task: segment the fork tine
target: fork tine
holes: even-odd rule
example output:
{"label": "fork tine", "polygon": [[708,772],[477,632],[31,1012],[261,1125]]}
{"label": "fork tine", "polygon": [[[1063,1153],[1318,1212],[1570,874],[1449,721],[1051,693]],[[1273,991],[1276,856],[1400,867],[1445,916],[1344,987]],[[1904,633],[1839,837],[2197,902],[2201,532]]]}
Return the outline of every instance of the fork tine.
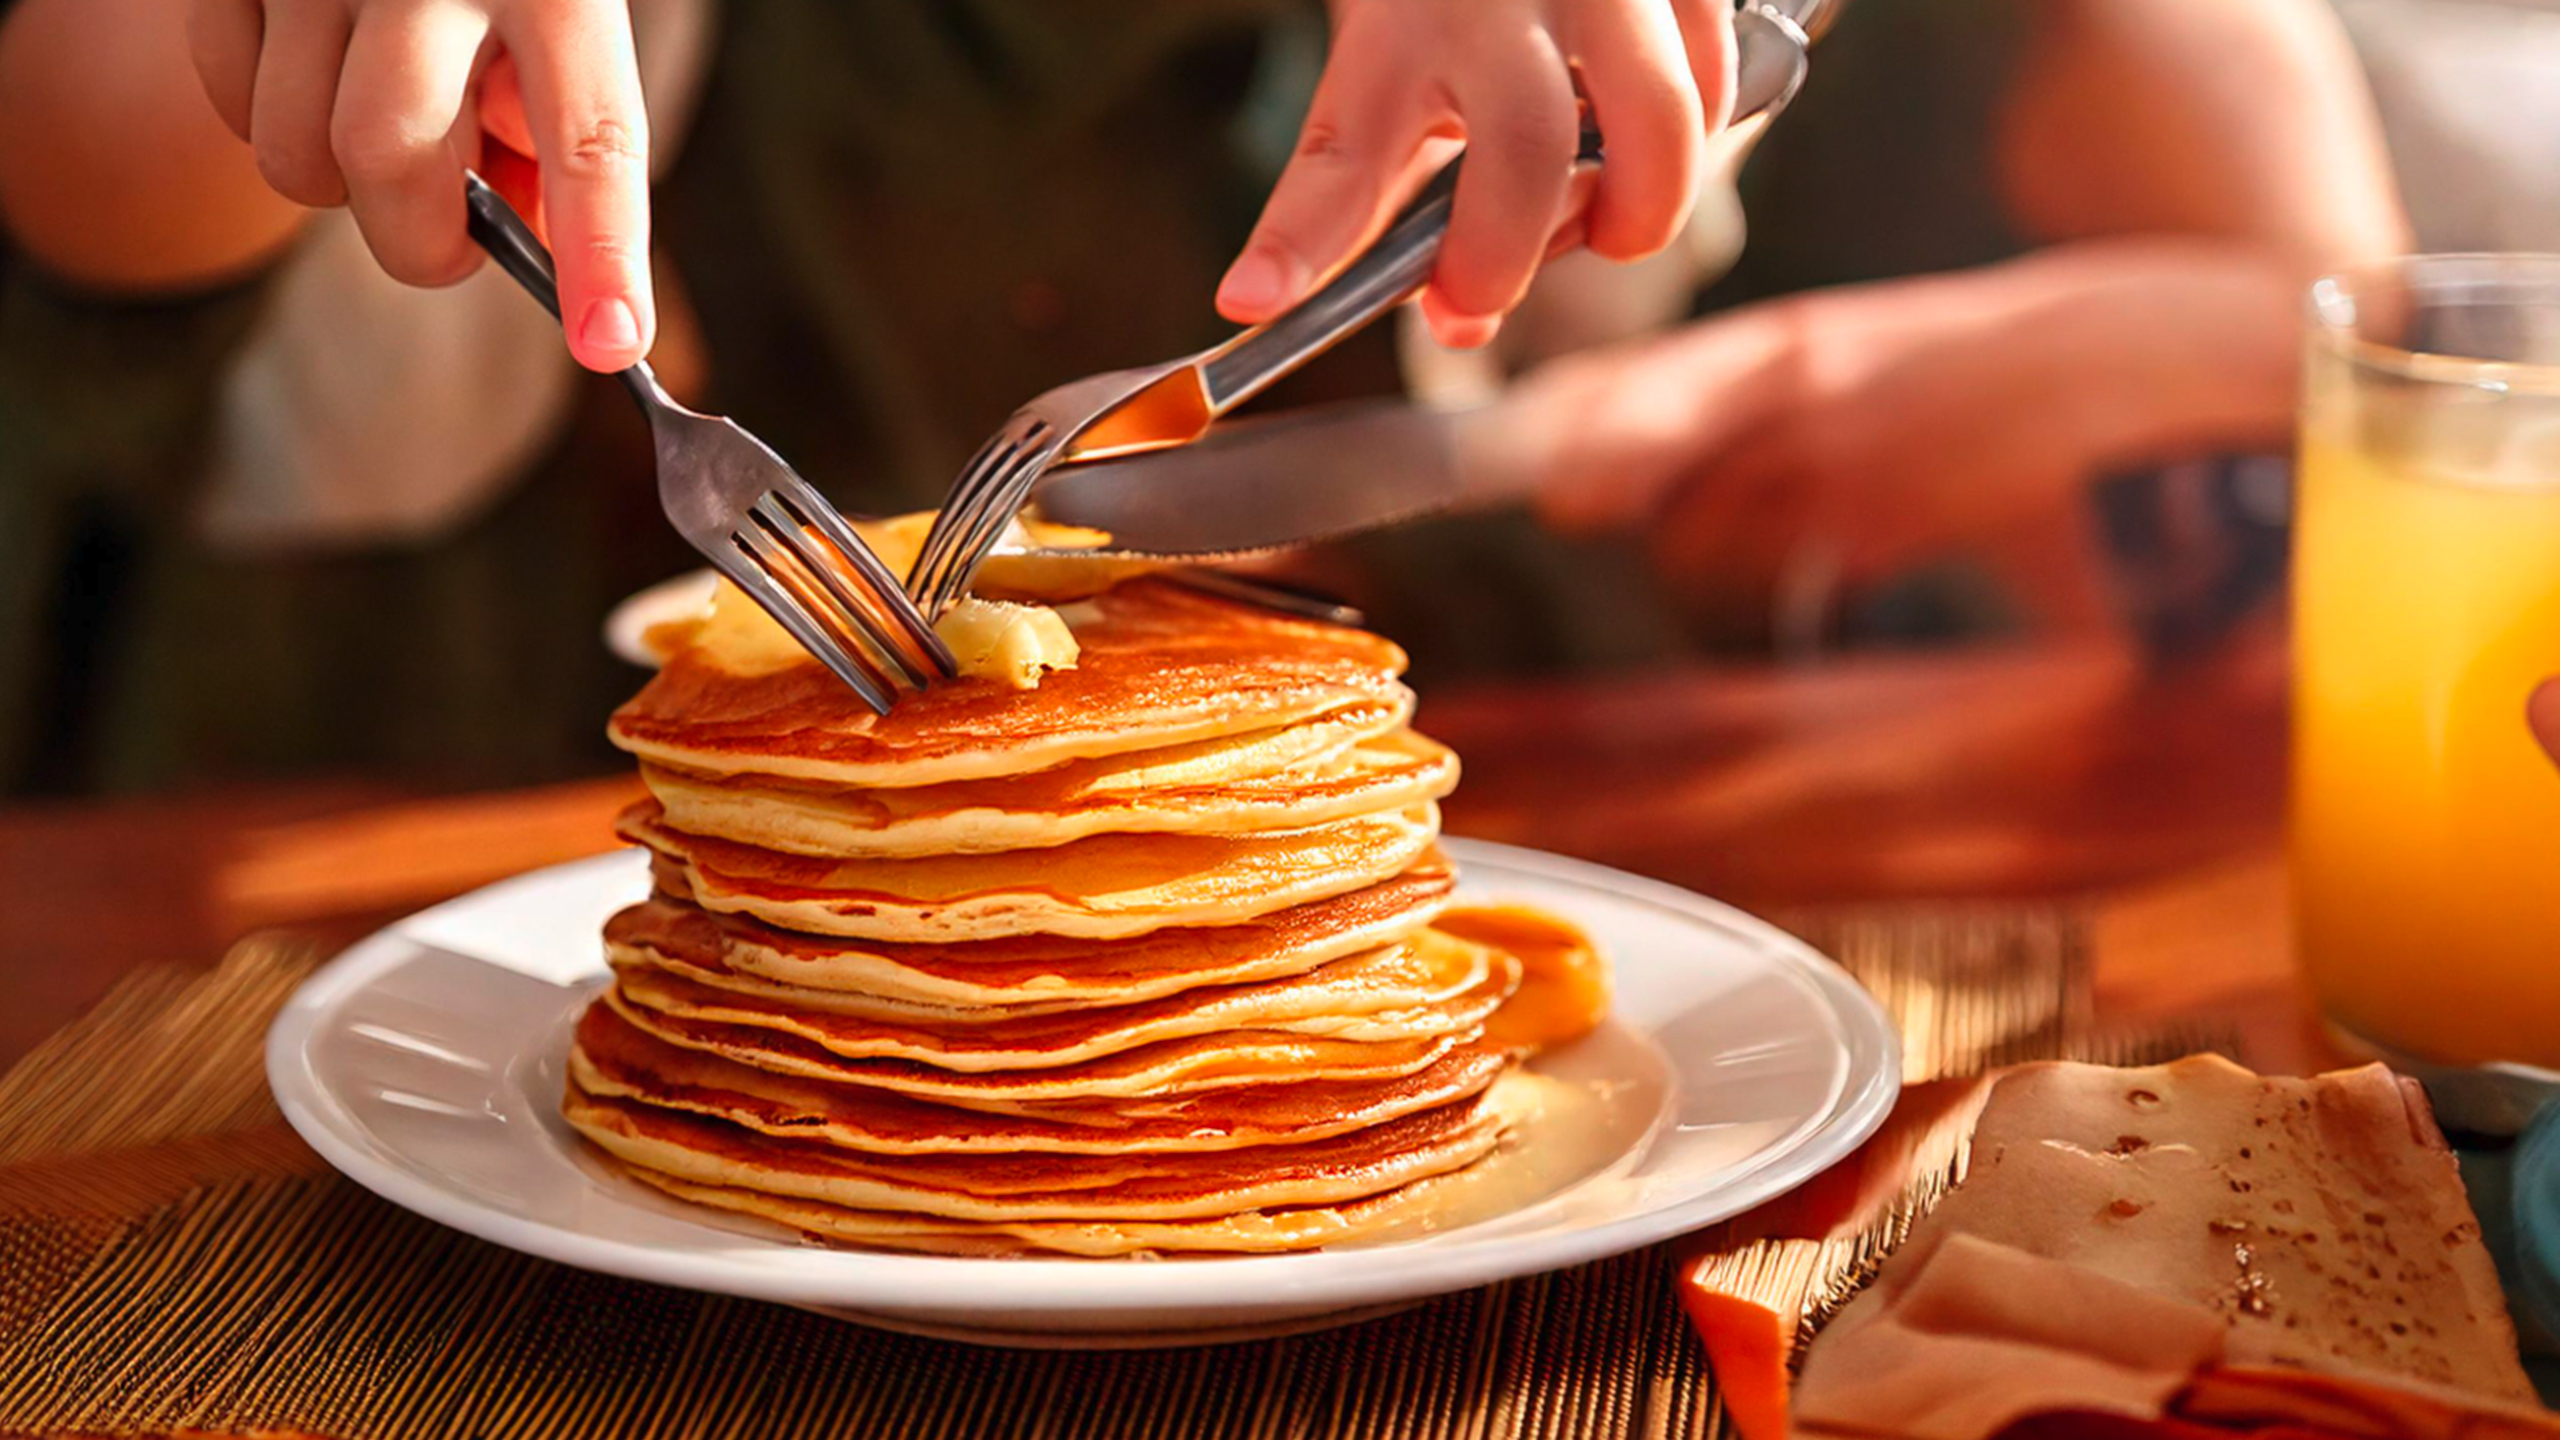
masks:
{"label": "fork tine", "polygon": [[918,690],[924,689],[932,677],[897,642],[900,637],[886,629],[869,600],[836,567],[830,548],[800,529],[787,508],[768,494],[746,510],[736,534],[779,586],[794,595],[815,621],[828,628],[845,650],[894,698],[900,678]]}
{"label": "fork tine", "polygon": [[[929,613],[940,615],[957,597],[955,579],[965,563],[968,552],[968,537],[976,533],[994,504],[995,490],[992,484],[981,484],[962,508],[951,512],[953,518],[930,573],[924,576],[920,594],[920,605]],[[1000,476],[1002,469],[990,472]]]}
{"label": "fork tine", "polygon": [[817,619],[794,589],[774,578],[782,557],[770,550],[771,540],[752,525],[732,535],[736,558],[713,556],[718,569],[744,590],[787,629],[797,641],[858,694],[875,713],[886,715],[893,704],[890,692],[837,636]]}
{"label": "fork tine", "polygon": [[910,575],[910,582],[921,572],[926,559],[937,555],[948,547],[950,529],[955,509],[965,506],[973,487],[990,467],[993,459],[1010,442],[1011,428],[1010,423],[982,442],[964,465],[920,548],[918,566]]}
{"label": "fork tine", "polygon": [[[988,479],[983,490],[985,498],[938,577],[931,593],[936,611],[955,601],[980,563],[1018,513],[1031,481],[1049,457],[1050,446],[1039,445],[1017,449],[1004,467]],[[1034,436],[1046,435],[1046,425],[1035,428]]]}
{"label": "fork tine", "polygon": [[948,646],[904,589],[902,583],[868,547],[844,516],[813,494],[811,498],[817,502],[814,514],[819,530],[840,548],[857,547],[847,552],[855,557],[878,608],[885,611],[927,665],[944,680],[958,676],[958,665]]}
{"label": "fork tine", "polygon": [[[908,593],[921,599],[941,591],[943,576],[954,555],[954,537],[973,527],[986,502],[985,482],[1000,471],[1020,445],[1010,424],[981,446],[962,473],[928,531],[908,581]],[[928,606],[928,615],[938,614],[941,605]]]}
{"label": "fork tine", "polygon": [[[1004,480],[1021,461],[1026,449],[1046,433],[1046,425],[1036,418],[1016,414],[986,451],[982,463],[962,480],[968,493],[950,516],[935,580],[937,593],[947,593],[953,584],[950,572],[955,565],[965,565],[969,542],[1001,511]],[[955,487],[954,496],[961,494],[961,487]]]}
{"label": "fork tine", "polygon": [[830,547],[812,536],[771,491],[750,506],[741,529],[750,527],[777,550],[788,555],[798,568],[789,574],[789,587],[801,591],[817,610],[855,636],[862,652],[887,662],[906,683],[921,690],[930,677],[876,615],[876,607],[842,571]]}
{"label": "fork tine", "polygon": [[1000,465],[983,477],[974,506],[935,579],[931,594],[936,611],[957,600],[978,566],[1019,513],[1031,481],[1053,455],[1056,447],[1047,442],[1053,433],[1045,424],[1036,422],[1025,430],[1022,443],[1009,448]]}
{"label": "fork tine", "polygon": [[957,675],[957,662],[883,565],[837,511],[803,481],[779,485],[759,500],[754,510],[850,614],[862,620],[873,645],[895,663],[912,687],[923,690],[936,675],[947,679]]}

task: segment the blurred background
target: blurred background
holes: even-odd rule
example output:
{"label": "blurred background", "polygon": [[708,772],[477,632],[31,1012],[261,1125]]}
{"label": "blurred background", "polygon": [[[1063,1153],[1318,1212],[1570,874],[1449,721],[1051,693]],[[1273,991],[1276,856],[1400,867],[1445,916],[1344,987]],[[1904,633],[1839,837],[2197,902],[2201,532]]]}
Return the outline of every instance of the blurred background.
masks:
{"label": "blurred background", "polygon": [[[1699,671],[1820,667],[1867,655],[2101,637],[2155,670],[2265,644],[2280,595],[2302,284],[2324,270],[2407,250],[2560,249],[2560,0],[1852,0],[1816,54],[1805,95],[1667,255],[1631,268],[1563,259],[1489,352],[1440,352],[1412,326],[1360,335],[1264,403],[1382,394],[1542,410],[1554,439],[1540,511],[1446,519],[1292,562],[1297,580],[1362,603],[1454,713]],[[218,127],[187,68],[177,6],[157,0],[20,0],[0,5],[0,796],[64,799],[348,777],[419,791],[521,784],[615,771],[602,719],[639,680],[598,642],[615,601],[692,563],[656,512],[644,426],[612,384],[573,370],[549,321],[493,272],[443,292],[406,291],[377,273],[343,212],[301,218],[275,247],[147,272],[136,239],[183,237],[246,151]],[[977,441],[1022,400],[1062,379],[1190,350],[1223,334],[1209,298],[1291,143],[1325,46],[1322,9],[1278,0],[800,5],[771,0],[633,0],[657,143],[661,369],[676,390],[764,435],[854,513],[929,507]],[[1639,689],[1618,715],[1650,745],[1700,746]],[[122,35],[72,67],[31,61],[57,26]],[[168,145],[135,185],[132,149],[165,130],[204,150]]]}

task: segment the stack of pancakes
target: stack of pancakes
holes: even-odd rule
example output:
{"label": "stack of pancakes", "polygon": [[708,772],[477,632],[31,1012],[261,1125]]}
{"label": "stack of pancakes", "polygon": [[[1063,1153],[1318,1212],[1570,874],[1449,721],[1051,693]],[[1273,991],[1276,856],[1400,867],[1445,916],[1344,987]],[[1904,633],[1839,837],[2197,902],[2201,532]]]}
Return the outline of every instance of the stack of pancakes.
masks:
{"label": "stack of pancakes", "polygon": [[678,635],[659,675],[614,717],[612,739],[639,758],[652,797],[623,815],[621,833],[654,853],[655,894],[612,918],[605,937],[615,979],[579,1022],[565,1105],[570,1122],[631,1174],[674,1195],[848,1243],[953,1253],[1273,1252],[1337,1243],[1413,1219],[1451,1177],[1496,1150],[1519,1107],[1515,1046],[1487,1024],[1521,984],[1521,962],[1506,950],[1435,927],[1452,889],[1434,805],[1458,776],[1451,753],[1411,730],[1401,651],[1373,635],[1269,613],[1159,580],[1139,580],[1065,607],[1081,656],[1028,690],[969,680],[905,698],[888,717],[870,716],[816,664],[745,663]]}

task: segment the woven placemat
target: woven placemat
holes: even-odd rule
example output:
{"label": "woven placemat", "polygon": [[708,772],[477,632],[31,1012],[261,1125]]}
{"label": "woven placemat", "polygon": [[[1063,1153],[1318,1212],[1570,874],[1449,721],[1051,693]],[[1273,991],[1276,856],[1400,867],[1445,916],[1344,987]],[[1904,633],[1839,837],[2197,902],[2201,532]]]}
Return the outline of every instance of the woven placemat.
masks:
{"label": "woven placemat", "polygon": [[[1698,1437],[1722,1430],[1712,1381],[1678,1304],[1671,1246],[1472,1292],[1353,1327],[1272,1341],[1190,1350],[1107,1353],[1005,1351],[891,1334],[798,1311],[587,1274],[513,1253],[410,1216],[332,1173],[280,1123],[258,1062],[265,1023],[320,955],[287,935],[245,941],[212,971],[176,966],[142,972],[0,1078],[0,1433],[301,1432],[366,1440],[445,1436],[1093,1436]],[[1828,911],[1782,917],[1868,984],[1903,1028],[1908,1081],[1963,1075],[2016,1059],[2070,1055],[2140,1061],[2222,1044],[2219,1035],[2094,1036],[2087,1028],[2087,960],[2078,928],[2057,912],[1971,908]],[[1740,1241],[1710,1258],[1733,1286],[1814,1311],[1837,1297],[1946,1182],[1924,1173],[1903,1206],[1862,1234],[1812,1248]]]}

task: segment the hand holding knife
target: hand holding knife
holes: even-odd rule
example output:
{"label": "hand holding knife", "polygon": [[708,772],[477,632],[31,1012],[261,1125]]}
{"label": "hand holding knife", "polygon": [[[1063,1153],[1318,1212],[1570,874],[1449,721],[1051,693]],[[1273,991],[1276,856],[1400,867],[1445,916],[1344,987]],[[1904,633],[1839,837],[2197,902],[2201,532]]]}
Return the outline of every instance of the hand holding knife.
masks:
{"label": "hand holding knife", "polygon": [[[1121,550],[1204,558],[1249,553],[1346,535],[1452,508],[1516,502],[1534,489],[1531,436],[1501,403],[1453,413],[1391,403],[1355,405],[1218,427],[1218,417],[1406,299],[1427,279],[1446,230],[1457,165],[1451,164],[1367,252],[1296,308],[1213,349],[1152,371],[1129,372],[1125,387],[1079,382],[1034,402],[1070,400],[1063,410],[1093,409],[1008,474],[966,473],[944,515],[992,506],[1008,516],[1033,498],[1050,519],[1108,530]],[[1792,99],[1806,74],[1808,47],[1836,15],[1839,0],[1751,0],[1737,12],[1738,71],[1733,130],[1747,146]],[[1586,127],[1583,160],[1601,159],[1601,136]],[[945,561],[944,574],[964,574],[976,556]],[[1084,386],[1103,392],[1087,403]]]}

